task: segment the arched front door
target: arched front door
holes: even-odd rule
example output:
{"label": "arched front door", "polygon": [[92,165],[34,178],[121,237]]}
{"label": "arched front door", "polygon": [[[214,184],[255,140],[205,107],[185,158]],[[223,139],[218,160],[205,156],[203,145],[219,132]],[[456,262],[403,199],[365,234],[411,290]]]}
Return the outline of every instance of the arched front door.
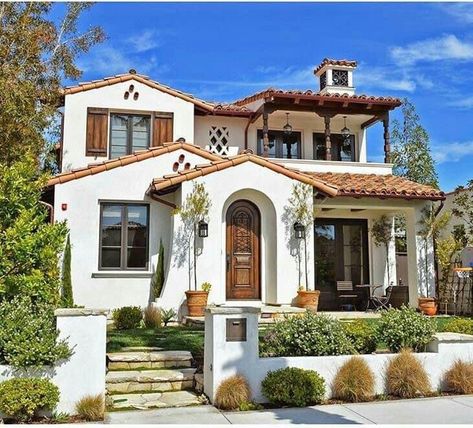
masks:
{"label": "arched front door", "polygon": [[233,299],[244,300],[261,299],[260,282],[260,214],[258,208],[252,203],[246,200],[238,200],[230,205],[227,212],[226,219],[226,298],[229,300]]}

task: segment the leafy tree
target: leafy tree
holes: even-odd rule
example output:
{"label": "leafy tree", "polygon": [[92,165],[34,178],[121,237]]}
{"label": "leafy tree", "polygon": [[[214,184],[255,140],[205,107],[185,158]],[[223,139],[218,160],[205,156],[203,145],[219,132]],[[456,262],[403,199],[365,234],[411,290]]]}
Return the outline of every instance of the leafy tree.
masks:
{"label": "leafy tree", "polygon": [[371,230],[371,234],[373,241],[376,246],[384,246],[386,253],[386,266],[387,272],[388,286],[391,285],[390,275],[389,256],[389,245],[393,237],[392,227],[392,223],[386,215],[382,215],[379,219],[374,220]]}
{"label": "leafy tree", "polygon": [[0,299],[11,300],[14,296],[19,294],[33,297],[39,301],[46,302],[57,307],[60,301],[60,294],[61,282],[59,268],[59,256],[63,250],[67,231],[65,223],[48,224],[48,208],[40,202],[42,188],[45,183],[46,177],[37,173],[37,163],[31,156],[23,161],[14,163],[10,166],[0,163]]}
{"label": "leafy tree", "polygon": [[393,128],[391,138],[393,149],[391,154],[394,165],[394,173],[398,175],[421,184],[425,184],[438,188],[439,186],[437,173],[435,167],[435,163],[431,155],[430,148],[429,137],[425,128],[421,125],[420,120],[414,106],[408,99],[404,99],[402,107],[403,120],[402,124],[397,120],[393,120]]}
{"label": "leafy tree", "polygon": [[0,104],[0,161],[10,164],[30,153],[37,159],[40,155],[44,156],[52,150],[46,142],[45,131],[53,122],[53,118],[60,101],[61,80],[66,79],[78,79],[81,74],[74,61],[78,55],[88,52],[92,46],[104,40],[104,33],[100,27],[92,27],[82,33],[78,28],[78,22],[82,13],[91,7],[91,3],[80,2],[68,3],[64,18],[58,23],[51,21],[52,2],[0,2],[0,87],[1,91]]}
{"label": "leafy tree", "polygon": [[160,241],[158,256],[158,261],[155,272],[153,278],[152,286],[154,298],[156,298],[160,296],[164,283],[165,279],[164,266],[164,247],[161,238]]}
{"label": "leafy tree", "polygon": [[66,245],[64,251],[63,261],[62,276],[62,305],[65,307],[74,307],[73,296],[72,284],[71,273],[71,252],[70,235],[67,236]]}
{"label": "leafy tree", "polygon": [[[191,288],[191,270],[193,265],[194,280],[194,289],[197,290],[197,258],[199,254],[199,250],[197,247],[197,234],[199,222],[207,219],[211,204],[210,196],[206,190],[204,184],[194,182],[192,192],[188,194],[182,207],[177,208],[174,212],[180,215],[186,230],[186,234],[188,255],[189,277],[189,291]],[[193,264],[191,264],[191,250],[192,248]]]}
{"label": "leafy tree", "polygon": [[452,214],[463,221],[462,227],[457,228],[457,239],[463,242],[465,246],[469,243],[473,243],[473,179],[467,183],[466,187],[461,186],[456,189],[456,195],[453,202]]}

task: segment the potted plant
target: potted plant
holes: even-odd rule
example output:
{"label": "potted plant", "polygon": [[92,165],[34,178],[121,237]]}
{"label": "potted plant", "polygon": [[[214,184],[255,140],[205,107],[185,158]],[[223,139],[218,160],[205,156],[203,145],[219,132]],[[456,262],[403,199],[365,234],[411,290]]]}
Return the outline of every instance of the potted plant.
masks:
{"label": "potted plant", "polygon": [[313,199],[313,194],[312,187],[302,183],[298,183],[293,186],[291,197],[289,199],[289,204],[286,208],[288,216],[290,220],[291,229],[293,229],[294,237],[297,241],[297,252],[299,271],[299,280],[301,280],[301,246],[303,247],[304,269],[304,285],[300,284],[298,289],[296,303],[298,307],[309,309],[313,311],[317,311],[320,291],[318,290],[309,289],[308,270],[307,243],[307,238],[315,218],[315,214],[312,203]]}
{"label": "potted plant", "polygon": [[433,205],[422,208],[422,216],[419,222],[421,228],[418,234],[423,238],[424,244],[424,275],[425,285],[424,289],[425,295],[420,296],[418,299],[418,309],[426,315],[436,315],[438,307],[436,298],[433,296],[429,296],[428,275],[428,269],[429,265],[427,255],[428,251],[429,241],[433,241],[434,246],[439,237],[440,231],[446,226],[450,219],[450,215],[449,211],[439,216],[438,217]]}
{"label": "potted plant", "polygon": [[184,235],[187,240],[189,279],[189,289],[185,292],[187,300],[188,316],[203,316],[211,286],[209,283],[203,283],[201,291],[197,289],[197,259],[199,255],[199,249],[197,245],[197,237],[203,238],[207,236],[208,232],[208,225],[206,222],[211,205],[210,197],[205,188],[204,184],[198,183],[194,183],[192,192],[188,194],[184,203],[176,212],[181,216],[185,231]]}

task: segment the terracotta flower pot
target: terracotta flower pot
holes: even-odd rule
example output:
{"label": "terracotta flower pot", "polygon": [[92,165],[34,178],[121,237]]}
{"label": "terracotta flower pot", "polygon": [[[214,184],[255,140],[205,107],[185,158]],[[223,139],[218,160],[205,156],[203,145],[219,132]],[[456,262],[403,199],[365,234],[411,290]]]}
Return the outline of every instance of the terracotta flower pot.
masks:
{"label": "terracotta flower pot", "polygon": [[319,298],[320,294],[320,290],[313,290],[307,291],[303,290],[299,290],[298,293],[297,301],[296,303],[298,307],[308,309],[312,311],[317,312]]}
{"label": "terracotta flower pot", "polygon": [[200,317],[204,316],[204,311],[207,304],[208,296],[209,292],[198,290],[200,291],[187,291],[185,292],[187,300],[188,314],[190,316]]}
{"label": "terracotta flower pot", "polygon": [[423,314],[431,316],[436,315],[437,311],[437,304],[435,299],[434,298],[426,297],[421,297],[423,298],[418,298],[418,307],[419,309]]}

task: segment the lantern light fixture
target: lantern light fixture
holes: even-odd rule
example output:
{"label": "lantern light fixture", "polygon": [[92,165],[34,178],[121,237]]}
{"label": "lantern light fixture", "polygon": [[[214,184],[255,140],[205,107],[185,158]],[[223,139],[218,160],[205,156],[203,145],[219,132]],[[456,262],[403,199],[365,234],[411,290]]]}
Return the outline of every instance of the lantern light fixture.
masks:
{"label": "lantern light fixture", "polygon": [[343,116],[344,120],[344,126],[341,130],[341,132],[342,136],[346,139],[350,136],[351,132],[349,128],[346,125],[346,116]]}
{"label": "lantern light fixture", "polygon": [[204,238],[208,237],[208,222],[207,224],[204,220],[200,220],[198,224],[198,235],[200,238]]}
{"label": "lantern light fixture", "polygon": [[283,129],[285,134],[288,135],[292,134],[293,130],[292,126],[289,123],[289,113],[286,113],[287,118],[287,122],[286,125],[284,125]]}
{"label": "lantern light fixture", "polygon": [[305,228],[303,224],[299,222],[295,222],[293,227],[294,227],[295,238],[298,239],[304,239],[305,237]]}

